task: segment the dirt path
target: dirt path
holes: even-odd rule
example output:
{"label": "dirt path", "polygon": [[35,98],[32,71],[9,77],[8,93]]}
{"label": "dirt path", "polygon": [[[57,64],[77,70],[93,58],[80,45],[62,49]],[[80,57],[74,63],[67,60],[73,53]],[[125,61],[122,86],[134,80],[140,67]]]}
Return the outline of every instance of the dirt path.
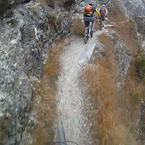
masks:
{"label": "dirt path", "polygon": [[[82,92],[81,88],[79,88],[79,75],[84,65],[85,64],[89,61],[96,46],[97,45],[99,45],[99,43],[96,36],[101,34],[103,32],[99,31],[94,34],[94,38],[90,39],[87,45],[84,45],[83,39],[77,36],[72,35],[70,44],[65,47],[61,59],[61,63],[62,65],[61,70],[61,74],[58,81],[58,111],[58,115],[61,120],[63,123],[65,131],[66,139],[67,140],[75,141],[76,142],[80,145],[92,145],[92,143],[90,131],[90,124],[87,118],[84,114],[84,106],[86,102],[83,96],[84,95]],[[89,102],[86,103],[89,104]]]}

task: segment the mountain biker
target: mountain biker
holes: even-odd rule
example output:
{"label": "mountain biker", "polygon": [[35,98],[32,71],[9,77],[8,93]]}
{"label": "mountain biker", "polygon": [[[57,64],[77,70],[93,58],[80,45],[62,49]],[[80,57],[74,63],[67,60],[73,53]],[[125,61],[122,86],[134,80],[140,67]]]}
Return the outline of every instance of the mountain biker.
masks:
{"label": "mountain biker", "polygon": [[88,27],[90,23],[90,22],[94,23],[95,19],[94,13],[96,12],[100,18],[100,16],[101,16],[99,11],[96,7],[95,9],[94,5],[91,3],[85,7],[84,12],[84,17],[85,27]]}
{"label": "mountain biker", "polygon": [[102,21],[106,20],[105,19],[108,15],[108,11],[105,4],[103,3],[99,8],[98,10],[100,14],[100,20]]}

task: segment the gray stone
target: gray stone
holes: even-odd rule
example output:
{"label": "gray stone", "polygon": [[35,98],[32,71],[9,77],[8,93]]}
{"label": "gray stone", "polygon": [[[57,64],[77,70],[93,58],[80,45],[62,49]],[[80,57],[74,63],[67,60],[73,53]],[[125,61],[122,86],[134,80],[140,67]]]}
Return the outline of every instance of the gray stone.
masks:
{"label": "gray stone", "polygon": [[[0,131],[0,144],[7,145],[13,145],[20,144],[23,133],[26,127],[29,120],[29,112],[32,95],[33,88],[30,80],[30,76],[40,77],[42,73],[44,62],[47,56],[46,55],[53,42],[63,36],[70,32],[71,19],[70,15],[57,10],[51,8],[47,6],[43,7],[37,2],[32,1],[24,5],[19,5],[9,10],[12,15],[8,17],[6,16],[1,20],[0,25],[0,88],[0,122],[1,128],[4,124],[4,122],[8,121],[8,126],[4,127],[5,130]],[[14,4],[26,1],[11,1],[10,5]]]}

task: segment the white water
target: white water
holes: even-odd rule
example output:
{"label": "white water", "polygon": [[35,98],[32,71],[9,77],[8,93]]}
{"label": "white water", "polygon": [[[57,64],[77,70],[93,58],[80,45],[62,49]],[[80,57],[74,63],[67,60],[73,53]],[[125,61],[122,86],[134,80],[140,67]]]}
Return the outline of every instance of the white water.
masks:
{"label": "white water", "polygon": [[[90,39],[87,45],[84,44],[83,40],[84,39],[77,36],[72,36],[72,40],[69,45],[65,46],[64,51],[61,57],[61,74],[58,81],[58,95],[57,93],[58,99],[58,107],[59,117],[63,123],[65,131],[66,140],[69,141],[74,141],[80,145],[91,145],[93,144],[91,139],[90,128],[90,124],[87,118],[84,114],[84,107],[85,103],[86,103],[84,94],[82,92],[81,88],[79,88],[79,76],[82,69],[84,65],[85,64],[89,61],[93,53],[94,49],[99,43],[96,36],[102,33],[101,31],[96,32],[94,38]],[[88,101],[86,105],[90,104],[89,103]]]}

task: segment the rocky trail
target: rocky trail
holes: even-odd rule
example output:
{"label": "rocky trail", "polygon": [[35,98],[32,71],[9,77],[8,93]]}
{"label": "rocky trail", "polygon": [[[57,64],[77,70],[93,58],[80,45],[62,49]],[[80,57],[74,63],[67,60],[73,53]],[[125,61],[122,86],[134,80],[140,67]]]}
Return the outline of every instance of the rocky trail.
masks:
{"label": "rocky trail", "polygon": [[85,115],[84,110],[84,106],[89,105],[91,106],[90,102],[86,102],[84,96],[83,91],[79,86],[80,81],[79,76],[81,72],[89,60],[90,60],[95,48],[100,45],[99,40],[98,42],[97,37],[101,34],[107,30],[105,29],[102,31],[98,31],[94,33],[94,37],[90,39],[88,43],[85,45],[83,41],[82,37],[81,37],[74,35],[71,38],[70,45],[69,43],[66,47],[65,45],[64,51],[61,57],[61,63],[62,67],[61,70],[61,74],[58,81],[58,110],[59,114],[58,115],[60,119],[63,123],[65,132],[66,140],[71,141],[69,140],[74,141],[80,145],[93,145],[90,132],[91,124],[88,120],[88,119]]}

